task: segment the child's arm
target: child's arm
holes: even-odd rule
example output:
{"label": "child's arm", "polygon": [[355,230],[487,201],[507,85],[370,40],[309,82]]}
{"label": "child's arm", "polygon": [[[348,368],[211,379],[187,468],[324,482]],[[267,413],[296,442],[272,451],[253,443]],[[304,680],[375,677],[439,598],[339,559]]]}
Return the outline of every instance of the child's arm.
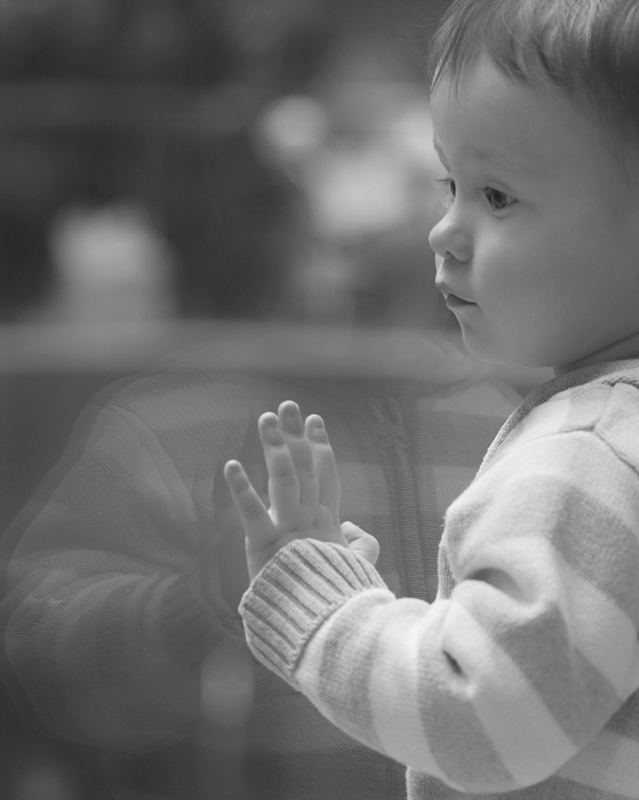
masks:
{"label": "child's arm", "polygon": [[[38,726],[45,725],[67,740],[121,750],[166,746],[183,738],[201,715],[202,663],[216,648],[235,648],[242,667],[242,628],[220,592],[221,555],[215,545],[222,530],[210,498],[212,477],[218,464],[239,450],[251,417],[251,399],[241,385],[212,382],[205,387],[211,421],[204,424],[193,411],[202,396],[176,373],[133,383],[138,413],[131,413],[127,404],[94,402],[83,412],[64,456],[3,538],[0,555],[3,591],[0,615],[3,633],[2,676],[18,708]],[[207,461],[197,482],[189,458],[197,439],[206,439]],[[163,437],[147,422],[159,408],[174,429],[156,425]],[[161,440],[178,447],[171,452]],[[182,387],[179,402],[171,398]]]}
{"label": "child's arm", "polygon": [[373,537],[350,523],[341,526],[339,520],[340,487],[335,458],[321,417],[312,414],[303,422],[298,405],[290,401],[281,404],[277,414],[265,413],[259,418],[258,426],[269,474],[269,495],[271,503],[268,511],[238,461],[227,462],[225,476],[245,528],[248,574],[252,580],[279,549],[299,537],[312,538],[352,548],[372,563],[378,558],[378,544]]}
{"label": "child's arm", "polygon": [[[636,623],[639,616],[637,543],[626,527],[638,489],[637,478],[597,438],[568,435],[529,442],[513,458],[506,454],[457,501],[447,517],[442,563],[444,591],[432,605],[418,599],[395,599],[371,565],[340,544],[334,524],[309,530],[278,529],[275,512],[266,520],[243,479],[230,469],[231,490],[242,512],[250,547],[266,542],[261,568],[240,607],[250,648],[262,662],[302,692],[337,726],[367,745],[463,791],[481,793],[511,791],[543,781],[568,766],[605,759],[615,733],[604,729],[639,683]],[[616,488],[616,507],[601,509],[589,502],[603,473]],[[291,482],[297,467],[292,456],[281,461],[278,479]],[[561,508],[586,510],[575,521],[561,514]]]}

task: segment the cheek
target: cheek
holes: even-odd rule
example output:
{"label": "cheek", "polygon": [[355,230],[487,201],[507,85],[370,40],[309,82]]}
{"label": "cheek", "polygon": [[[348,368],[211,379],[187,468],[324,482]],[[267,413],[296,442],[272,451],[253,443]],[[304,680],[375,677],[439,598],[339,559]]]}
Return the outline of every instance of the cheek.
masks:
{"label": "cheek", "polygon": [[492,237],[484,242],[481,250],[476,252],[478,268],[477,275],[484,301],[492,306],[508,301],[520,308],[525,315],[527,306],[538,305],[544,297],[551,301],[556,292],[562,291],[562,286],[568,277],[565,267],[571,260],[571,247],[560,226],[540,228],[530,223],[517,229],[504,230],[504,234]]}
{"label": "cheek", "polygon": [[514,300],[520,295],[527,294],[536,282],[533,276],[534,266],[538,261],[533,242],[526,242],[509,237],[485,242],[482,248],[476,250],[474,262],[474,280],[477,293],[482,305],[498,309],[505,301]]}

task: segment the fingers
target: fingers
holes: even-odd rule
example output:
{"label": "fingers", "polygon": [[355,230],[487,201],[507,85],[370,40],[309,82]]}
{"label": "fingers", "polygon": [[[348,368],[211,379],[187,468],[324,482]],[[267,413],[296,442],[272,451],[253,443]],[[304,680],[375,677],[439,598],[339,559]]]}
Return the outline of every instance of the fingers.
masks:
{"label": "fingers", "polygon": [[319,502],[333,513],[336,523],[339,524],[340,484],[338,474],[337,464],[322,417],[315,415],[310,415],[306,420],[305,427],[308,438],[311,443],[319,487]]}
{"label": "fingers", "polygon": [[278,415],[268,412],[260,417],[258,425],[269,476],[269,494],[272,518],[285,523],[299,517],[299,513],[304,510],[313,520],[321,506],[330,513],[334,525],[339,526],[340,487],[335,457],[322,420],[318,415],[310,415],[304,423],[297,403],[286,401],[279,406]]}
{"label": "fingers", "polygon": [[241,464],[236,461],[230,461],[225,464],[224,474],[233,500],[240,516],[245,535],[246,562],[249,576],[252,580],[285,542],[283,542],[267,510],[251,484]]}
{"label": "fingers", "polygon": [[342,532],[348,544],[352,550],[365,558],[370,564],[375,565],[378,559],[380,551],[380,547],[376,538],[350,522],[344,522],[341,526]]}
{"label": "fingers", "polygon": [[299,506],[299,499],[300,493],[298,479],[290,450],[282,430],[278,417],[272,411],[261,415],[258,421],[258,428],[269,476],[269,496],[271,507],[278,518],[285,518],[292,515]]}
{"label": "fingers", "polygon": [[319,487],[313,448],[300,412],[299,406],[292,401],[286,401],[279,405],[278,413],[280,423],[296,474],[299,490],[299,500],[302,505],[313,506],[319,501]]}
{"label": "fingers", "polygon": [[262,501],[250,482],[242,466],[238,461],[233,460],[226,463],[224,470],[224,474],[231,496],[240,516],[247,537],[268,539],[273,536],[274,527],[267,510]]}

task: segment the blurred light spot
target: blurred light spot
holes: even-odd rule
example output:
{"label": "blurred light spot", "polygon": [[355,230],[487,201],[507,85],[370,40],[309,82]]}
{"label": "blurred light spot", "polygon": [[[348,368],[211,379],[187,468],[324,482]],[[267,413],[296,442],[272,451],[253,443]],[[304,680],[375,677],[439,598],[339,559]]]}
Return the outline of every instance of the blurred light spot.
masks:
{"label": "blurred light spot", "polygon": [[355,233],[359,234],[392,227],[401,223],[409,214],[406,180],[401,160],[390,157],[387,149],[373,142],[369,146],[356,148],[336,147],[325,158],[314,163],[312,179],[309,183],[309,202],[316,229],[321,235],[336,236]]}
{"label": "blurred light spot", "polygon": [[107,322],[140,321],[165,318],[172,315],[170,290],[174,265],[168,246],[143,209],[134,203],[123,202],[97,209],[67,208],[54,223],[51,235],[51,247],[58,278],[58,295],[53,312],[65,321]]}
{"label": "blurred light spot", "polygon": [[430,107],[427,102],[418,100],[406,106],[397,117],[391,127],[390,132],[396,143],[408,156],[412,156],[424,166],[431,174],[438,174],[442,172],[442,167],[433,146],[433,128]]}
{"label": "blurred light spot", "polygon": [[329,126],[329,118],[323,106],[312,98],[304,96],[291,96],[282,99],[270,106],[262,118],[261,129],[268,144],[283,158],[289,160],[296,160],[313,150],[323,141]]}

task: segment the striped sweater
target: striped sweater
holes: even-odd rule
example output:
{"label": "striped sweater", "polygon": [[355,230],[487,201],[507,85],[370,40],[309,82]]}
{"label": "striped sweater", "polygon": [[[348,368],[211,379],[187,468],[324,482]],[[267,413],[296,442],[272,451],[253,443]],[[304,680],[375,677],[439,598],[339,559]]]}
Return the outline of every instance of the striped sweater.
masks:
{"label": "striped sweater", "polygon": [[320,412],[331,429],[344,489],[343,510],[349,519],[377,536],[383,547],[378,569],[395,594],[433,599],[437,589],[437,552],[444,508],[469,484],[488,445],[514,406],[510,390],[482,378],[474,363],[436,340],[424,339],[421,352],[427,367],[420,382],[375,385],[359,380],[248,375],[211,369],[206,346],[178,354],[158,368],[108,388],[86,409],[62,459],[3,538],[4,594],[0,608],[6,654],[3,675],[15,704],[29,719],[66,740],[100,749],[110,796],[129,799],[220,800],[393,800],[404,795],[404,770],[399,764],[357,744],[327,722],[307,700],[249,657],[236,607],[248,583],[241,528],[221,473],[226,459],[239,457],[259,485],[265,470],[255,419],[287,398],[298,401],[304,413]]}
{"label": "striped sweater", "polygon": [[336,725],[362,743],[406,765],[409,800],[446,800],[471,796],[525,800],[614,800],[639,796],[639,359],[579,369],[537,388],[511,416],[491,446],[472,485],[448,508],[439,559],[439,589],[435,602],[395,597],[375,570],[348,549],[311,540],[297,540],[280,551],[261,571],[243,598],[241,609],[249,645],[259,659],[309,698]]}

